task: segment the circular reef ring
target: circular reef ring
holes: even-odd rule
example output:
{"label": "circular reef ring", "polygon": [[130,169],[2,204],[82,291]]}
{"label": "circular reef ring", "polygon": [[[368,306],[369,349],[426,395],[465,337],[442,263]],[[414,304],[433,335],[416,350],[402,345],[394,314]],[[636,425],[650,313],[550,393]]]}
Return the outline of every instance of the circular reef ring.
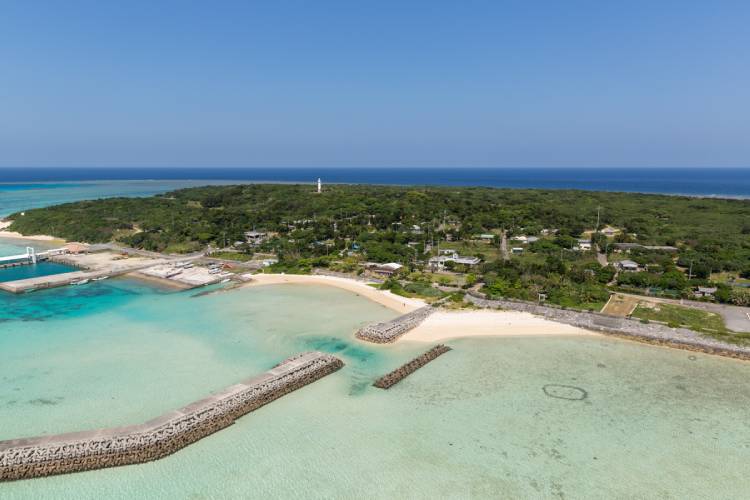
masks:
{"label": "circular reef ring", "polygon": [[545,395],[554,398],[575,401],[580,401],[586,399],[588,395],[587,391],[582,388],[568,385],[552,384],[547,384],[542,388]]}

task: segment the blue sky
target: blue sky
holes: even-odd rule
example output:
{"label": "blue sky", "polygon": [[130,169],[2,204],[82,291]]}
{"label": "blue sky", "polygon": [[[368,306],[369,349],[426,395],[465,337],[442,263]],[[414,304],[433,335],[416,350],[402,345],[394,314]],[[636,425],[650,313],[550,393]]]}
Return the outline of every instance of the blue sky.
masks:
{"label": "blue sky", "polygon": [[716,166],[750,166],[750,2],[744,1],[444,1],[188,2],[12,1],[4,1],[0,18],[0,166]]}

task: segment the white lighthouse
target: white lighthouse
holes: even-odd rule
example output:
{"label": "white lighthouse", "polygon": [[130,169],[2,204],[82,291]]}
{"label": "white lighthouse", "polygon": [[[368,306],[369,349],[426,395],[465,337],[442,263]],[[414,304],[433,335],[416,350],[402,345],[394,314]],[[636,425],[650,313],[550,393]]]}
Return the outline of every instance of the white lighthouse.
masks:
{"label": "white lighthouse", "polygon": [[321,180],[319,177],[317,180],[317,193],[321,193],[322,191],[322,185]]}

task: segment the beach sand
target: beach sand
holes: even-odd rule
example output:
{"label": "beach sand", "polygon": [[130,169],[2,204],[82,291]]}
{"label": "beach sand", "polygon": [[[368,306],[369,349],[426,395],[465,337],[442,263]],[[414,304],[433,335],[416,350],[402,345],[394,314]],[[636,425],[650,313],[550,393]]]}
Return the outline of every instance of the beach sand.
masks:
{"label": "beach sand", "polygon": [[19,240],[37,241],[54,242],[60,242],[60,244],[64,244],[65,240],[51,236],[45,235],[33,235],[25,236],[20,233],[6,230],[12,223],[12,221],[0,221],[0,238],[9,238]]}
{"label": "beach sand", "polygon": [[434,342],[449,339],[468,337],[501,336],[537,336],[560,335],[592,335],[594,332],[564,324],[551,321],[526,313],[514,311],[502,311],[470,310],[468,311],[439,311],[431,315],[421,324],[401,337],[400,341]]}
{"label": "beach sand", "polygon": [[[596,333],[568,325],[551,321],[524,312],[507,311],[467,310],[465,311],[437,311],[427,318],[423,323],[400,338],[401,341],[433,342],[464,337],[503,336],[591,335]],[[336,277],[308,275],[262,274],[248,276],[253,280],[243,286],[254,286],[290,283],[335,286],[355,293],[399,312],[407,313],[426,304],[421,300],[401,297],[388,291],[381,291],[355,280]]]}
{"label": "beach sand", "polygon": [[362,296],[400,313],[406,313],[425,305],[422,300],[402,297],[389,292],[376,289],[362,282],[351,279],[337,277],[313,275],[267,274],[247,275],[253,280],[242,286],[254,286],[284,284],[328,285],[344,289]]}

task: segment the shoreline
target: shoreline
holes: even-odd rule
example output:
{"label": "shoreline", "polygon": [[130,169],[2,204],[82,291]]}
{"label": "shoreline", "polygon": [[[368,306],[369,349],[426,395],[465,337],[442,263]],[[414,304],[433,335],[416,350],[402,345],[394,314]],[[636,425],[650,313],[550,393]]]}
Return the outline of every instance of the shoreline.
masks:
{"label": "shoreline", "polygon": [[428,317],[419,325],[402,336],[399,341],[423,342],[428,343],[461,338],[508,337],[584,336],[599,335],[599,333],[568,325],[551,321],[528,313],[513,311],[490,311],[486,310],[450,311],[439,310]]}
{"label": "shoreline", "polygon": [[29,235],[27,236],[17,232],[6,230],[13,223],[10,221],[4,221],[0,220],[0,238],[20,240],[50,242],[60,242],[60,244],[67,243],[65,239],[60,238],[48,235]]}
{"label": "shoreline", "polygon": [[[441,341],[446,339],[520,336],[525,337],[538,336],[542,337],[553,336],[601,335],[600,333],[552,321],[527,313],[511,311],[494,311],[480,310],[450,311],[438,310],[432,314],[422,323],[402,336],[396,341],[428,343]],[[420,299],[407,298],[373,288],[362,282],[347,278],[316,275],[258,274],[252,276],[252,281],[244,284],[239,288],[245,287],[286,284],[320,285],[337,287],[357,294],[398,312],[408,313],[428,304]]]}
{"label": "shoreline", "polygon": [[388,291],[379,290],[357,280],[339,277],[316,275],[274,274],[255,274],[249,276],[252,280],[244,284],[239,288],[271,285],[290,284],[313,285],[327,285],[353,292],[397,312],[404,314],[424,306],[425,302],[421,300],[399,296]]}

